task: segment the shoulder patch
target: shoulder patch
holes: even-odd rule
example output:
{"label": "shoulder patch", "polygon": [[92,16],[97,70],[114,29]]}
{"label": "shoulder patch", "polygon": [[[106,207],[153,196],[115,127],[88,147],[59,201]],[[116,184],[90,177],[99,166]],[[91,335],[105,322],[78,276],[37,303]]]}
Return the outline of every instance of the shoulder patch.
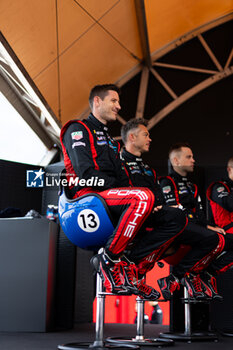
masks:
{"label": "shoulder patch", "polygon": [[220,193],[224,191],[226,189],[222,186],[221,186],[217,188],[217,192]]}
{"label": "shoulder patch", "polygon": [[72,131],[71,136],[72,139],[77,141],[83,138],[83,132],[81,131],[75,131],[77,132],[73,132]]}
{"label": "shoulder patch", "polygon": [[171,190],[171,186],[166,186],[162,188],[163,193],[169,193]]}

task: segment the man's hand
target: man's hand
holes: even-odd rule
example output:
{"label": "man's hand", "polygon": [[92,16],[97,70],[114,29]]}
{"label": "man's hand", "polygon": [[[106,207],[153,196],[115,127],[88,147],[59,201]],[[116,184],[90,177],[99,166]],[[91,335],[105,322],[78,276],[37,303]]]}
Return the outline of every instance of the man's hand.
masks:
{"label": "man's hand", "polygon": [[210,225],[207,225],[207,228],[214,231],[221,233],[224,235],[226,235],[226,233],[224,229],[219,227],[215,227]]}
{"label": "man's hand", "polygon": [[178,205],[171,205],[171,207],[177,208],[182,210],[185,208],[180,204],[176,204]]}
{"label": "man's hand", "polygon": [[152,212],[152,213],[157,212],[161,209],[162,209],[162,205],[154,207],[153,211]]}

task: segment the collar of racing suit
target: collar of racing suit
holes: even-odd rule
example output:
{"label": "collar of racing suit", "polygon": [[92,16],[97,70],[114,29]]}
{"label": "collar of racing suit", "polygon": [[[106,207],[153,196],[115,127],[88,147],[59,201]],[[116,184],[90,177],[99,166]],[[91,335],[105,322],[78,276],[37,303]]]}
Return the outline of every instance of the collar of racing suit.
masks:
{"label": "collar of racing suit", "polygon": [[223,182],[225,182],[231,191],[232,189],[233,191],[233,181],[231,179],[227,178],[228,179],[224,179]]}
{"label": "collar of racing suit", "polygon": [[187,182],[188,180],[188,178],[184,176],[182,176],[172,169],[172,170],[169,174],[169,176],[171,176],[175,178],[179,181],[183,181]]}
{"label": "collar of racing suit", "polygon": [[108,132],[108,127],[97,119],[91,112],[87,119],[89,121],[96,127],[103,129],[106,132]]}
{"label": "collar of racing suit", "polygon": [[128,159],[136,162],[142,162],[142,158],[139,157],[134,155],[126,150],[125,147],[124,147],[122,151],[122,156],[125,160],[126,157],[128,161]]}

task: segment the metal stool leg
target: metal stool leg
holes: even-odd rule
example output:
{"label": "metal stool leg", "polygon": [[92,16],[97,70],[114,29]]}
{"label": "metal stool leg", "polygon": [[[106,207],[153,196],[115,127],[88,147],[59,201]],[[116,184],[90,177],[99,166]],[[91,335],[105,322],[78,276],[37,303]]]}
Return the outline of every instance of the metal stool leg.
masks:
{"label": "metal stool leg", "polygon": [[[185,324],[185,328],[184,332],[176,332],[160,333],[159,337],[167,339],[171,339],[179,341],[186,341],[190,343],[193,341],[218,341],[218,337],[216,334],[208,332],[192,332],[191,323],[191,301],[189,297],[187,289],[184,286],[184,304],[185,302],[184,308]],[[194,299],[192,303],[197,303]]]}
{"label": "metal stool leg", "polygon": [[144,340],[144,301],[138,297],[136,300],[137,308],[137,331],[135,339],[136,341],[140,341],[139,342]]}
{"label": "metal stool leg", "polygon": [[174,344],[174,341],[170,339],[154,338],[145,338],[144,335],[144,303],[145,301],[139,297],[138,296],[136,300],[137,306],[137,325],[136,336],[135,338],[117,337],[110,337],[105,340],[112,343],[117,343],[119,344],[127,342],[133,344],[135,344],[143,346],[156,346],[160,347],[165,346],[169,346]]}
{"label": "metal stool leg", "polygon": [[104,292],[103,287],[103,283],[99,274],[97,274],[96,285],[96,289],[97,293],[96,294],[97,300],[97,304],[96,323],[96,334],[95,332],[96,338],[93,344],[93,347],[103,347],[104,345],[103,337],[104,335],[104,326],[105,306],[105,295],[102,293]]}
{"label": "metal stool leg", "polygon": [[139,349],[139,345],[138,347],[137,344],[129,344],[123,342],[119,344],[113,344],[104,342],[104,323],[105,305],[105,301],[106,295],[115,295],[110,293],[105,293],[102,280],[99,274],[97,272],[96,283],[96,288],[97,308],[96,315],[95,340],[93,343],[87,342],[82,342],[70,343],[58,346],[58,349],[63,350],[71,350],[78,349],[82,350],[92,348],[100,350],[105,349],[111,349],[120,348],[124,349],[126,348],[135,349]]}
{"label": "metal stool leg", "polygon": [[[190,303],[185,303],[184,307],[185,319],[185,329],[184,334],[188,337],[192,336],[191,335],[191,307]],[[189,298],[188,293],[186,288],[184,288],[184,298],[185,300]]]}

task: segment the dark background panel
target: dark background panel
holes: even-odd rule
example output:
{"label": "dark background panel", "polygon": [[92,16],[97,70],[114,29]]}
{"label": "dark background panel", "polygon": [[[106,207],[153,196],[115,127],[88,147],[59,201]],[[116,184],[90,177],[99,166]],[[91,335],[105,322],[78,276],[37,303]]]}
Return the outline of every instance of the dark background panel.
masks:
{"label": "dark background panel", "polygon": [[[69,241],[61,228],[60,229],[57,245],[57,290],[55,304],[56,302],[56,324],[57,328],[72,328],[74,323],[92,322],[93,304],[95,288],[94,282],[94,278],[90,264],[90,260],[93,255],[93,252],[84,250],[77,247]],[[57,206],[59,198],[59,186],[52,186],[50,187],[44,187],[42,203],[42,212],[45,216],[47,207],[50,204]],[[64,168],[64,164],[63,161],[49,165],[45,169],[46,175],[49,179],[49,184],[52,184],[52,178],[59,180],[59,175]]]}
{"label": "dark background panel", "polygon": [[39,170],[40,167],[31,165],[13,162],[2,160],[0,160],[0,211],[1,211],[7,208],[12,207],[20,209],[20,210],[23,217],[29,210],[33,209],[41,213],[42,193],[42,188],[26,188],[26,170]]}
{"label": "dark background panel", "polygon": [[[78,249],[69,241],[61,228],[58,237],[56,251],[56,289],[54,299],[55,306],[54,317],[54,329],[63,329],[72,328],[74,323],[87,322],[92,322],[92,304],[94,297],[95,286],[91,268],[89,261],[93,253]],[[39,170],[40,166],[36,166],[0,160],[0,211],[12,207],[20,209],[20,215],[24,216],[29,210],[34,209],[45,217],[48,204],[52,204],[56,206],[58,203],[58,187],[30,188],[26,188],[26,170]],[[57,174],[56,178],[59,178],[59,173],[64,167],[63,161],[49,166],[44,169],[48,174]],[[19,216],[17,212],[12,216]]]}

